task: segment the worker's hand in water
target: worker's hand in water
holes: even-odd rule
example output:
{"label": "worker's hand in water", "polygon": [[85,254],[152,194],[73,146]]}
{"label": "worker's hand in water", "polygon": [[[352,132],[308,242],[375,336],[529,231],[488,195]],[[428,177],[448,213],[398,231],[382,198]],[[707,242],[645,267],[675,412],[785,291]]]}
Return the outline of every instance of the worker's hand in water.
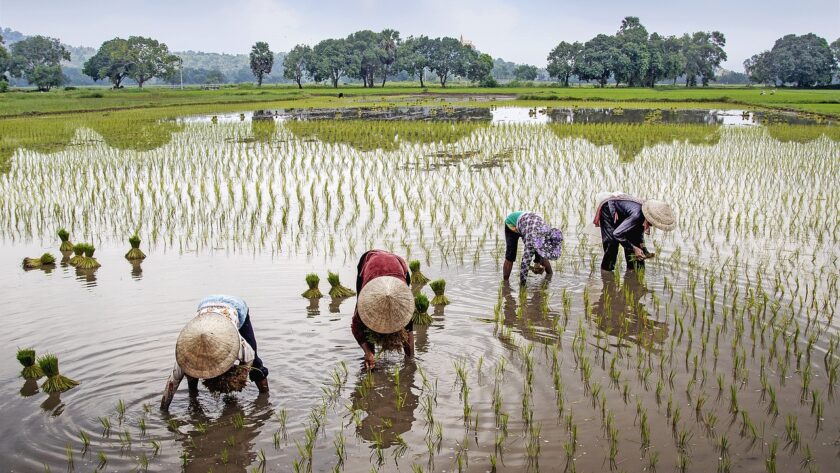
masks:
{"label": "worker's hand in water", "polygon": [[375,357],[374,353],[366,353],[364,359],[366,368],[370,370],[374,368],[375,366]]}
{"label": "worker's hand in water", "polygon": [[634,247],[634,252],[635,256],[638,261],[642,261],[645,260],[646,256],[644,251],[639,247]]}

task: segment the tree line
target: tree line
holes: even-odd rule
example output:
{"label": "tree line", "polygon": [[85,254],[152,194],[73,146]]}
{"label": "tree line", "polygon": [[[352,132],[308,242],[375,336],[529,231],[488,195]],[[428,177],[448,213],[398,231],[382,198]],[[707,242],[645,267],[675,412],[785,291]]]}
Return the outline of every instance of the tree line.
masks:
{"label": "tree line", "polygon": [[762,52],[751,57],[744,62],[744,68],[752,82],[773,85],[793,84],[797,87],[810,87],[831,84],[840,63],[840,37],[829,45],[828,41],[812,33],[799,36],[792,34],[786,35],[776,41],[771,50]]}

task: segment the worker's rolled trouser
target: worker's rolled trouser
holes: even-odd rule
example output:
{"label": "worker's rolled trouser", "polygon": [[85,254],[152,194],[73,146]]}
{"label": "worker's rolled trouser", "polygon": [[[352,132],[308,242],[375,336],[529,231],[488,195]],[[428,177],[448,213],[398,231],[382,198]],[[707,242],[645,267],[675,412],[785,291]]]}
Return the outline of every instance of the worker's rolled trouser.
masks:
{"label": "worker's rolled trouser", "polygon": [[[622,245],[614,239],[613,234],[616,228],[621,222],[615,222],[608,203],[601,206],[600,221],[600,225],[604,254],[601,265],[601,269],[607,271],[614,271],[616,262],[618,251]],[[644,261],[637,261],[634,252],[631,248],[624,248],[624,252],[627,265],[627,269],[644,269]],[[644,247],[644,240],[643,227],[632,231],[628,236],[628,241],[639,247]]]}

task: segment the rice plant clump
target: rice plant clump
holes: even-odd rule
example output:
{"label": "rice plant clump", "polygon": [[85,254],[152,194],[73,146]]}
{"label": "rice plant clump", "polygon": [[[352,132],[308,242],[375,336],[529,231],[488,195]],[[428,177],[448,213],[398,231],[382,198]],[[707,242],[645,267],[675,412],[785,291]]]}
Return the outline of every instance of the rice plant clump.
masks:
{"label": "rice plant clump", "polygon": [[415,311],[412,319],[413,325],[430,325],[433,321],[432,317],[428,313],[427,311],[430,304],[428,297],[424,294],[418,294],[415,298]]}
{"label": "rice plant clump", "polygon": [[62,228],[57,231],[57,234],[61,240],[61,244],[59,250],[62,252],[68,252],[72,251],[74,246],[69,240],[70,234],[66,229]]}
{"label": "rice plant clump", "polygon": [[302,293],[303,298],[309,298],[307,299],[320,298],[324,296],[320,291],[318,287],[320,280],[319,276],[315,273],[311,273],[306,275],[305,279],[308,287],[306,291]]}
{"label": "rice plant clump", "polygon": [[24,258],[22,263],[24,269],[31,269],[40,268],[44,266],[50,266],[55,264],[55,258],[52,254],[48,253],[44,253],[40,258]]}
{"label": "rice plant clump", "polygon": [[214,378],[204,379],[202,382],[207,389],[211,392],[224,394],[242,391],[248,383],[248,376],[251,369],[251,364],[237,364],[224,373]]}
{"label": "rice plant clump", "polygon": [[131,247],[129,251],[126,253],[125,258],[130,261],[141,260],[145,259],[146,256],[139,248],[141,241],[140,237],[136,233],[130,237],[128,241],[129,241]]}
{"label": "rice plant clump", "polygon": [[22,377],[29,380],[35,380],[44,376],[44,373],[40,366],[36,364],[36,354],[34,349],[30,348],[25,348],[23,349],[18,349],[16,357],[18,361],[22,364],[23,368],[21,372]]}
{"label": "rice plant clump", "polygon": [[382,351],[400,351],[408,343],[409,337],[407,330],[403,329],[393,333],[387,334],[379,333],[369,329],[365,329],[366,340],[373,345],[380,347]]}
{"label": "rice plant clump", "polygon": [[95,249],[94,245],[86,243],[84,245],[84,257],[80,260],[76,266],[81,269],[95,269],[101,266],[101,265],[93,256]]}
{"label": "rice plant clump", "polygon": [[409,263],[409,268],[411,272],[410,280],[411,284],[419,285],[421,286],[427,284],[430,280],[420,270],[420,260],[411,260]]}
{"label": "rice plant clump", "polygon": [[68,263],[72,266],[78,266],[84,257],[85,243],[78,243],[74,244],[72,250],[74,254],[69,260]]}
{"label": "rice plant clump", "polygon": [[446,305],[450,304],[450,300],[444,295],[446,284],[445,279],[438,279],[430,283],[430,287],[431,287],[435,295],[431,302],[434,305]]}
{"label": "rice plant clump", "polygon": [[341,284],[338,273],[328,272],[328,281],[331,287],[329,295],[334,298],[341,298],[353,296],[356,294],[353,290],[342,285]]}
{"label": "rice plant clump", "polygon": [[44,392],[50,393],[57,392],[63,392],[77,386],[79,382],[63,376],[59,373],[58,360],[56,356],[52,354],[46,354],[37,359],[38,364],[47,379],[41,386]]}

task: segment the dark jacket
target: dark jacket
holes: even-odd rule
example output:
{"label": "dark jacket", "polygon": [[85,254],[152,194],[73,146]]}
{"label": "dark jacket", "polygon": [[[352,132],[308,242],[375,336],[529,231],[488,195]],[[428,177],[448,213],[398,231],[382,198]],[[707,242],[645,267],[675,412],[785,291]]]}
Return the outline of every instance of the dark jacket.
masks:
{"label": "dark jacket", "polygon": [[610,200],[605,202],[601,210],[602,216],[600,223],[604,242],[615,242],[621,244],[625,249],[630,249],[634,246],[641,246],[644,239],[644,226],[645,218],[642,212],[642,205],[636,202],[625,200]]}

